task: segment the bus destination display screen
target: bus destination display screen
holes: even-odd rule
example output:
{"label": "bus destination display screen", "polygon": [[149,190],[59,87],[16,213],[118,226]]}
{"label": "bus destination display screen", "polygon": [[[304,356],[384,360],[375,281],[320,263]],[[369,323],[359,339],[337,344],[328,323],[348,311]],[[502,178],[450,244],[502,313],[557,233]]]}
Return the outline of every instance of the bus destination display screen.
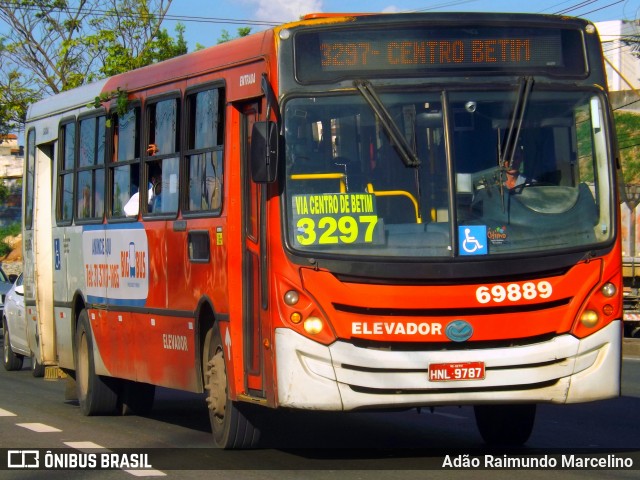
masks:
{"label": "bus destination display screen", "polygon": [[370,74],[391,75],[409,75],[413,73],[442,73],[466,70],[471,71],[518,71],[536,69],[567,70],[562,30],[555,29],[509,28],[486,28],[391,29],[380,31],[345,29],[329,31],[302,32],[295,36],[296,76],[302,83]]}

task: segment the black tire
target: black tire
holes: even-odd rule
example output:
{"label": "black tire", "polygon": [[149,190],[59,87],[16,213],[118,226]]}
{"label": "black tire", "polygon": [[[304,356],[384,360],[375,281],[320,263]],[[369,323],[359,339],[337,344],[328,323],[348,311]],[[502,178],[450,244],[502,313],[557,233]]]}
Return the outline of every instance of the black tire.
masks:
{"label": "black tire", "polygon": [[153,406],[155,394],[155,386],[145,383],[123,380],[121,386],[118,404],[118,409],[123,416],[130,415],[147,416],[151,411]]}
{"label": "black tire", "polygon": [[513,405],[478,405],[474,407],[476,423],[483,440],[489,445],[496,446],[521,446],[528,440],[533,430],[536,413],[536,404],[515,404]]}
{"label": "black tire", "polygon": [[21,369],[23,364],[23,356],[15,353],[12,351],[10,343],[10,336],[5,317],[2,321],[3,327],[3,363],[5,370],[10,371],[15,371]]}
{"label": "black tire", "polygon": [[238,402],[234,402],[229,399],[225,357],[225,351],[217,323],[207,334],[203,359],[204,381],[210,420],[214,442],[218,447],[228,449],[244,449],[257,447],[260,439],[260,430],[257,424],[257,419],[261,414],[254,405]]}
{"label": "black tire", "polygon": [[45,366],[39,363],[35,354],[32,351],[31,356],[31,370],[33,377],[39,378],[44,377],[45,371]]}
{"label": "black tire", "polygon": [[117,382],[113,379],[97,375],[95,371],[93,344],[92,335],[87,311],[83,309],[79,316],[75,342],[76,353],[75,357],[77,394],[81,412],[85,416],[114,414],[117,406]]}

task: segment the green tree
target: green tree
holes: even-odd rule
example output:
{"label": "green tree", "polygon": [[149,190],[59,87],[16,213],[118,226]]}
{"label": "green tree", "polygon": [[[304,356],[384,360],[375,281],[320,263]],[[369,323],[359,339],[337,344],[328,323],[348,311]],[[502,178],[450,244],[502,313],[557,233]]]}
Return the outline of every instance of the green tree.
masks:
{"label": "green tree", "polygon": [[220,37],[218,38],[217,43],[218,44],[224,43],[233,39],[248,36],[251,32],[251,27],[239,27],[237,30],[237,36],[233,37],[231,35],[227,30],[223,29]]}
{"label": "green tree", "polygon": [[4,203],[8,197],[10,192],[9,191],[8,187],[3,183],[5,182],[0,181],[0,204]]}
{"label": "green tree", "polygon": [[8,0],[0,3],[0,20],[8,25],[8,34],[0,40],[0,133],[13,129],[23,122],[29,104],[40,99],[102,78],[147,65],[187,52],[183,25],[176,26],[177,38],[173,39],[161,25],[173,0]]}

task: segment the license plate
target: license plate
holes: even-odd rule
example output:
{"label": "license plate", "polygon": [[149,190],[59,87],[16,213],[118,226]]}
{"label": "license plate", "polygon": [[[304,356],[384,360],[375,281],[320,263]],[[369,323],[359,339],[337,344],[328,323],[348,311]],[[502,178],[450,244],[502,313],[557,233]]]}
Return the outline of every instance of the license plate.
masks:
{"label": "license plate", "polygon": [[450,363],[430,364],[428,370],[429,381],[438,382],[476,380],[481,380],[485,378],[485,366],[484,362],[467,362],[465,363]]}

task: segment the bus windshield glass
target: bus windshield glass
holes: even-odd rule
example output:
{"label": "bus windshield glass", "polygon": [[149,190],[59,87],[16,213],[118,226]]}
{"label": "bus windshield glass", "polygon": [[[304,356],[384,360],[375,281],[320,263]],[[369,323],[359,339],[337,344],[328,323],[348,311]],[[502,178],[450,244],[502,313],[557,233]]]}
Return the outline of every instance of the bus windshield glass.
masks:
{"label": "bus windshield glass", "polygon": [[376,89],[371,94],[356,90],[342,94],[291,98],[284,106],[286,157],[285,207],[287,211],[287,240],[290,248],[314,254],[427,258],[531,253],[592,247],[612,239],[613,195],[602,99],[596,91],[554,90],[530,87],[524,95],[522,86],[429,92]]}

